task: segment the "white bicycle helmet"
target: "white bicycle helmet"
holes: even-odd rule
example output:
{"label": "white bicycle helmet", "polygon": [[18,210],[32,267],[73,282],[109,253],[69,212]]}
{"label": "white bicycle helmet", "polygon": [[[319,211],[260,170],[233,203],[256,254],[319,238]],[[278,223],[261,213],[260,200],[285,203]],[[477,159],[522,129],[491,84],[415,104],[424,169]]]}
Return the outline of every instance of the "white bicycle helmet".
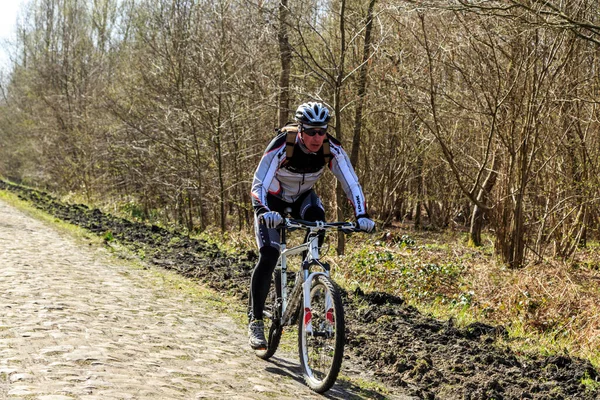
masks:
{"label": "white bicycle helmet", "polygon": [[300,105],[297,109],[295,114],[295,118],[298,122],[303,124],[315,126],[319,126],[326,125],[330,118],[329,110],[322,103],[314,102],[309,102]]}

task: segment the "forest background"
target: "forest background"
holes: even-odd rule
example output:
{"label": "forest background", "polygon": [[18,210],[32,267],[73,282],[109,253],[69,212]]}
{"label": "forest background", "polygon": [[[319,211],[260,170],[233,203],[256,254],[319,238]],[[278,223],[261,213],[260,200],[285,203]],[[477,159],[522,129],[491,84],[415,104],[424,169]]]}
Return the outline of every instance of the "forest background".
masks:
{"label": "forest background", "polygon": [[[416,231],[465,230],[471,246],[483,246],[486,239],[502,264],[513,270],[557,260],[567,267],[579,266],[577,254],[596,250],[600,231],[600,145],[599,124],[600,4],[592,0],[541,1],[537,0],[356,1],[352,0],[36,0],[29,3],[17,28],[9,74],[2,76],[0,111],[0,176],[82,199],[91,204],[108,204],[130,217],[176,225],[193,233],[216,227],[222,231],[251,231],[253,216],[249,195],[253,172],[275,129],[290,120],[297,105],[310,100],[325,102],[332,110],[331,133],[342,141],[363,185],[371,215],[382,228],[400,224]],[[322,179],[317,188],[332,218],[350,218],[347,202],[334,179]],[[598,270],[593,261],[586,266]]]}
{"label": "forest background", "polygon": [[[0,173],[9,178],[47,187],[57,192],[81,192],[89,201],[112,199],[139,216],[174,221],[193,231],[216,225],[223,229],[248,229],[253,217],[248,197],[252,174],[275,128],[290,120],[297,104],[310,100],[324,101],[333,110],[332,133],[344,143],[363,184],[371,213],[382,225],[410,220],[417,229],[423,226],[422,214],[431,228],[446,228],[460,222],[470,227],[472,244],[480,245],[483,225],[490,229],[497,252],[508,265],[519,268],[529,259],[571,256],[589,240],[598,238],[599,204],[598,65],[599,4],[583,0],[554,2],[530,0],[478,1],[338,1],[163,0],[39,0],[30,2],[17,29],[11,74],[3,77],[0,123]],[[334,180],[325,180],[318,190],[330,209],[347,201],[334,190]]]}

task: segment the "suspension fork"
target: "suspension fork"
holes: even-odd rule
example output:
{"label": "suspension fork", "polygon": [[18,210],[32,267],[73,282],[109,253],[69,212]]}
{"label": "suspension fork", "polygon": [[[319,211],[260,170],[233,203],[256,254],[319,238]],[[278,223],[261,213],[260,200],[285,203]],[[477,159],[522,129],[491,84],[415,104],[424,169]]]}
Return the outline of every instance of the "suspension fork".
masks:
{"label": "suspension fork", "polygon": [[[312,318],[312,311],[313,309],[310,300],[310,295],[312,287],[312,282],[316,275],[320,275],[329,276],[329,265],[320,263],[319,261],[318,235],[313,235],[310,239],[309,253],[303,262],[302,267],[302,271],[304,279],[303,286],[303,322],[305,331],[308,335],[313,333]],[[333,320],[332,304],[332,300],[329,292],[325,292],[325,309],[327,321]],[[323,267],[324,272],[316,272],[310,273],[310,266],[313,264],[317,264]]]}
{"label": "suspension fork", "polygon": [[[281,292],[280,297],[282,305],[282,325],[287,325],[292,323],[298,315],[299,309],[302,309],[303,305],[302,301],[303,295],[303,284],[295,284],[292,292],[288,294],[286,283],[287,285],[287,259],[285,253],[286,248],[285,241],[285,235],[282,231],[280,244],[282,252],[278,263],[278,267],[281,271]],[[297,280],[302,282],[306,279],[306,274],[300,275],[304,273],[304,268],[303,270],[298,271]],[[308,257],[303,261],[306,261],[310,258]],[[307,251],[311,249],[308,247]]]}

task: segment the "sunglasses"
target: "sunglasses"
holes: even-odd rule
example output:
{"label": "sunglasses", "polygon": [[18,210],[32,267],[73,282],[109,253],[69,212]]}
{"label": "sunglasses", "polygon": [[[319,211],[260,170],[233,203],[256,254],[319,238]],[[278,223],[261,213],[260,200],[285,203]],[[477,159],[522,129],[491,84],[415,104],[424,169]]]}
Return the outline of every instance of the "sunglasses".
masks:
{"label": "sunglasses", "polygon": [[319,134],[319,136],[323,136],[327,133],[327,129],[319,128],[305,128],[304,130],[303,128],[303,133],[306,134],[311,137],[317,135],[315,134]]}

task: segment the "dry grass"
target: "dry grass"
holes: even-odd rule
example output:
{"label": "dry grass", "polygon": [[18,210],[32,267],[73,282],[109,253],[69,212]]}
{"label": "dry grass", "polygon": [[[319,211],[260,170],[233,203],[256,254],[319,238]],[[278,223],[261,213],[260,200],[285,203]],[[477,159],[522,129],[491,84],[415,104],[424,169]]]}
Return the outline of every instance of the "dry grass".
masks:
{"label": "dry grass", "polygon": [[598,357],[597,350],[600,346],[600,315],[598,307],[600,303],[600,292],[597,287],[600,282],[600,273],[596,270],[578,268],[559,262],[546,262],[528,266],[520,270],[510,270],[503,268],[490,268],[484,265],[476,266],[469,271],[478,302],[473,312],[483,313],[488,320],[511,327],[525,335],[534,335],[540,343],[550,351],[566,350],[593,360]]}

